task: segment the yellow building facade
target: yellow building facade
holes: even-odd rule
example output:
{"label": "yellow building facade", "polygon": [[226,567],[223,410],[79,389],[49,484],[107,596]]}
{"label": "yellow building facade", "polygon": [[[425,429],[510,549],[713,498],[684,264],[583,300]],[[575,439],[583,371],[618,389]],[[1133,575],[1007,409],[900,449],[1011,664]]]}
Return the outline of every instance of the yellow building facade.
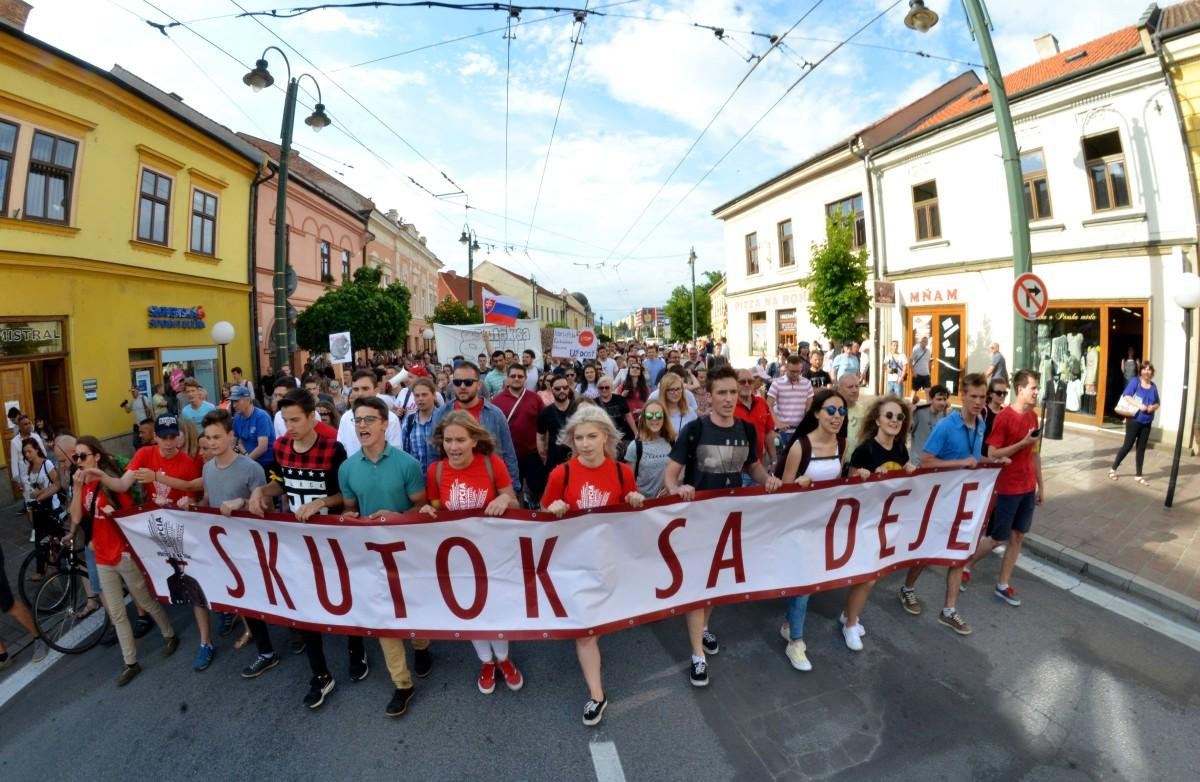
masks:
{"label": "yellow building facade", "polygon": [[[241,365],[251,374],[250,210],[262,156],[178,100],[118,68],[108,73],[13,29],[0,25],[0,401],[47,420],[53,428],[107,439],[128,434],[135,421],[120,406],[134,384],[147,391],[164,382],[170,396],[184,376],[196,376],[215,403],[228,367]],[[219,320],[231,323],[235,333],[224,367],[209,330]]]}

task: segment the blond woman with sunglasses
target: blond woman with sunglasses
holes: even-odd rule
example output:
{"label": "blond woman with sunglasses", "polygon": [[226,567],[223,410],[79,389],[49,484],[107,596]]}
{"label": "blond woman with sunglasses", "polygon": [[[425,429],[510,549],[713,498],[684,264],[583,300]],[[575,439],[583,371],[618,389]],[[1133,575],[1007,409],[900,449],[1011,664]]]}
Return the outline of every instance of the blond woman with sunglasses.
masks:
{"label": "blond woman with sunglasses", "polygon": [[664,478],[666,469],[670,461],[670,453],[676,438],[676,433],[667,415],[666,409],[661,401],[656,400],[646,403],[638,415],[637,438],[627,446],[623,459],[633,470],[639,493],[648,498],[655,498],[666,495]]}

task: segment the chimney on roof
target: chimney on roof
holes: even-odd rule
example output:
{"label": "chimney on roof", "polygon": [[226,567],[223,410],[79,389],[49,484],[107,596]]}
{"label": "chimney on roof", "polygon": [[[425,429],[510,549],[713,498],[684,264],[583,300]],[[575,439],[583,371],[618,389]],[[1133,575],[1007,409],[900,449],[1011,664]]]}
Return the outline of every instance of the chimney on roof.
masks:
{"label": "chimney on roof", "polygon": [[19,30],[24,31],[28,16],[33,6],[22,0],[0,0],[0,24],[6,24]]}
{"label": "chimney on roof", "polygon": [[1058,40],[1053,34],[1047,33],[1034,39],[1035,48],[1038,56],[1041,59],[1052,57],[1060,53],[1060,48]]}

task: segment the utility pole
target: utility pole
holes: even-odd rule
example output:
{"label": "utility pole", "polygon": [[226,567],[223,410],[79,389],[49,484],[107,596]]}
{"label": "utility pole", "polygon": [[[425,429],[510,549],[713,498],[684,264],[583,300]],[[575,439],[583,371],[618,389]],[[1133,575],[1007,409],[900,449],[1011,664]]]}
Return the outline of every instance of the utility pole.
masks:
{"label": "utility pole", "polygon": [[690,251],[689,264],[691,271],[691,337],[694,346],[698,339],[698,329],[696,305],[695,272],[695,263],[697,259],[693,246]]}

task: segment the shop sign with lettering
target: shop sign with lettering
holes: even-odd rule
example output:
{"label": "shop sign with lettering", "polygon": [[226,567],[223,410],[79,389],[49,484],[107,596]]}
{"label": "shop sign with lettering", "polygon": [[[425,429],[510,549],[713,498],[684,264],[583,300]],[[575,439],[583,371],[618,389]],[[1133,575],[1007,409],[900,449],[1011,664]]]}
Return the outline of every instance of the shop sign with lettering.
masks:
{"label": "shop sign with lettering", "polygon": [[53,354],[63,352],[63,322],[59,320],[42,320],[38,321],[14,321],[0,322],[0,358]]}
{"label": "shop sign with lettering", "polygon": [[182,308],[178,307],[148,306],[149,328],[176,329],[204,329],[206,316],[203,307]]}
{"label": "shop sign with lettering", "polygon": [[914,305],[936,303],[955,302],[959,301],[957,288],[937,289],[927,288],[919,290],[911,290],[907,292],[908,300],[909,305]]}

